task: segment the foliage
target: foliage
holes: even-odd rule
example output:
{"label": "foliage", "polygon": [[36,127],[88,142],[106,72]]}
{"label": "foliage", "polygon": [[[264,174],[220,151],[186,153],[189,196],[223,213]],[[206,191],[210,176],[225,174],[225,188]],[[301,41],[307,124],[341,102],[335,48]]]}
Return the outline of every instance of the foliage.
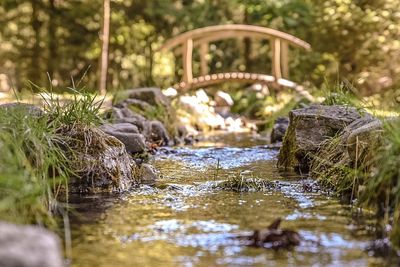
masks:
{"label": "foliage", "polygon": [[50,215],[52,211],[57,208],[57,203],[56,199],[60,191],[61,187],[65,188],[69,176],[71,172],[68,166],[68,162],[64,152],[66,148],[63,137],[56,133],[56,129],[52,125],[48,125],[48,116],[46,115],[40,118],[27,114],[26,109],[16,108],[11,111],[0,110],[0,125],[1,129],[0,140],[0,145],[2,153],[0,155],[0,215],[1,219],[16,221],[20,223],[38,223],[40,224],[55,225]]}
{"label": "foliage", "polygon": [[338,82],[332,85],[326,81],[322,86],[322,93],[325,99],[321,104],[328,105],[341,105],[348,106],[357,107],[361,108],[360,103],[360,98],[354,95],[354,91],[352,86],[347,82]]}
{"label": "foliage", "polygon": [[398,120],[393,122],[387,122],[385,125],[385,142],[376,157],[376,165],[377,169],[373,172],[371,177],[366,184],[365,190],[361,196],[361,204],[367,204],[375,206],[378,210],[378,213],[385,218],[384,223],[389,223],[389,216],[392,216],[392,223],[393,229],[391,233],[392,242],[400,249],[400,168],[400,121]]}
{"label": "foliage", "polygon": [[[115,89],[155,85],[166,87],[178,81],[182,74],[182,66],[179,60],[175,61],[172,53],[160,53],[156,51],[165,40],[179,33],[205,26],[231,23],[260,25],[288,32],[311,43],[314,51],[307,53],[291,49],[290,74],[292,80],[302,82],[306,79],[318,88],[327,78],[330,82],[335,80],[338,72],[344,79],[354,82],[363,94],[376,92],[388,87],[394,87],[399,84],[400,70],[398,61],[399,51],[400,19],[397,0],[366,0],[360,1],[338,0],[281,0],[252,0],[248,1],[230,0],[170,0],[111,1],[111,30],[109,56],[108,88]],[[101,0],[65,1],[18,1],[2,0],[0,7],[0,72],[4,84],[10,83],[20,90],[27,79],[42,85],[47,79],[45,72],[49,72],[53,84],[65,86],[65,78],[80,76],[90,67],[90,71],[84,82],[92,88],[96,88],[99,56],[101,52],[98,34],[101,28]],[[227,40],[212,43],[210,47],[209,66],[211,72],[220,72],[229,70],[270,72],[271,62],[266,55],[271,51],[269,43],[251,39],[241,41]],[[194,52],[194,73],[199,72],[198,52]],[[4,79],[4,74],[8,75],[9,81]]]}
{"label": "foliage", "polygon": [[30,223],[45,224],[49,226],[56,226],[52,214],[60,209],[59,201],[66,202],[68,195],[68,179],[75,174],[75,170],[71,164],[74,158],[74,151],[68,145],[75,142],[62,130],[67,126],[71,128],[82,126],[89,127],[98,122],[99,102],[94,101],[92,97],[85,94],[81,95],[76,90],[77,95],[71,101],[64,103],[57,98],[50,92],[45,92],[48,97],[45,102],[44,108],[45,112],[33,112],[26,105],[21,104],[9,108],[1,107],[0,112],[0,147],[2,152],[0,156],[0,219],[22,223]]}

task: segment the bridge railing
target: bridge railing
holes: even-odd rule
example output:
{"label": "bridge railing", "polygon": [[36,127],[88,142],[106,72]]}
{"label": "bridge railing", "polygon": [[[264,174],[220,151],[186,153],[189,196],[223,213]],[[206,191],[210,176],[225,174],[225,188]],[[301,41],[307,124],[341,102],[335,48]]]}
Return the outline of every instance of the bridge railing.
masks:
{"label": "bridge railing", "polygon": [[[214,76],[209,74],[207,58],[210,43],[223,39],[248,37],[253,38],[266,39],[270,40],[271,46],[271,54],[272,76],[261,74],[257,74],[261,81],[270,81],[271,79],[265,77],[272,77],[275,82],[280,83],[277,81],[284,80],[279,84],[290,87],[291,84],[296,84],[287,80],[289,76],[289,45],[309,50],[311,49],[310,44],[292,35],[276,30],[264,27],[249,25],[242,25],[234,24],[232,25],[225,25],[211,26],[186,32],[175,37],[167,41],[161,48],[161,50],[172,50],[177,55],[182,54],[183,64],[183,77],[182,82],[177,85],[181,88],[189,88],[195,84],[207,85],[207,80],[213,83],[230,79],[233,77],[242,77],[245,81],[247,76],[256,77],[250,73],[243,73],[237,72]],[[193,58],[193,50],[199,47],[200,57],[200,71],[202,76],[194,79],[192,66]]]}

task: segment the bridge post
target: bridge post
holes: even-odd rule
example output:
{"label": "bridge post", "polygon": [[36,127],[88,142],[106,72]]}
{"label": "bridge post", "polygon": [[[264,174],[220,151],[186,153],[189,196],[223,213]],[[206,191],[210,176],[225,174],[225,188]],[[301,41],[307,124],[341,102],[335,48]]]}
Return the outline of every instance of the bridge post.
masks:
{"label": "bridge post", "polygon": [[282,41],[281,44],[281,48],[282,66],[282,74],[283,78],[288,79],[289,79],[289,46],[287,41]]}
{"label": "bridge post", "polygon": [[200,65],[201,75],[204,76],[208,74],[208,59],[207,59],[209,47],[208,41],[207,43],[202,43],[200,46]]}
{"label": "bridge post", "polygon": [[272,58],[272,73],[276,80],[280,79],[282,78],[281,67],[281,40],[278,38],[273,38],[271,42]]}
{"label": "bridge post", "polygon": [[193,39],[189,38],[183,44],[183,72],[184,70],[183,77],[183,82],[187,84],[188,84],[192,83],[193,79],[192,63],[193,51]]}

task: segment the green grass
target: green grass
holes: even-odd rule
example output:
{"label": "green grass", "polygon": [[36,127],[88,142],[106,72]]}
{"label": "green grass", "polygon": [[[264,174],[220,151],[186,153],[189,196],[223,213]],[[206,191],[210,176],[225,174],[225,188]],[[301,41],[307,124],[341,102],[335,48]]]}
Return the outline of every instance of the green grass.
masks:
{"label": "green grass", "polygon": [[216,188],[221,190],[239,192],[244,192],[265,191],[274,189],[276,186],[276,184],[270,181],[264,180],[265,179],[253,178],[247,178],[242,175],[238,174],[240,175],[236,175],[232,176],[227,180],[221,182],[216,185]]}
{"label": "green grass", "polygon": [[333,84],[326,82],[322,85],[321,92],[323,99],[324,97],[323,105],[341,105],[354,107],[358,109],[364,108],[365,104],[361,99],[361,98],[357,93],[357,91],[351,83],[347,81],[337,82]]}
{"label": "green grass", "polygon": [[9,221],[21,223],[34,223],[50,225],[55,225],[50,213],[57,207],[57,203],[56,199],[61,188],[66,188],[68,176],[70,175],[70,171],[68,167],[68,161],[64,153],[65,148],[62,137],[57,134],[55,129],[47,123],[48,117],[44,116],[40,118],[27,114],[25,110],[18,108],[8,111],[0,111],[0,125],[1,129],[0,138],[0,145],[2,153],[0,155],[0,218]]}
{"label": "green grass", "polygon": [[384,127],[385,131],[384,138],[384,145],[382,145],[375,158],[376,162],[375,164],[376,168],[366,184],[360,199],[360,203],[374,206],[378,211],[378,216],[383,217],[382,224],[391,224],[393,228],[389,234],[394,245],[400,250],[400,167],[400,121],[398,118],[397,121],[389,122],[385,123]]}
{"label": "green grass", "polygon": [[64,135],[62,130],[65,126],[84,125],[90,127],[99,123],[99,110],[101,102],[95,101],[95,97],[85,93],[80,93],[76,88],[69,88],[74,94],[73,100],[60,100],[53,94],[41,88],[41,92],[46,95],[44,106],[45,113],[41,115],[35,115],[23,106],[5,109],[0,109],[0,168],[0,220],[4,220],[17,223],[31,223],[45,225],[53,228],[56,224],[53,214],[61,208],[60,202],[68,202],[68,180],[74,173],[71,163],[73,152],[68,145],[74,142]]}

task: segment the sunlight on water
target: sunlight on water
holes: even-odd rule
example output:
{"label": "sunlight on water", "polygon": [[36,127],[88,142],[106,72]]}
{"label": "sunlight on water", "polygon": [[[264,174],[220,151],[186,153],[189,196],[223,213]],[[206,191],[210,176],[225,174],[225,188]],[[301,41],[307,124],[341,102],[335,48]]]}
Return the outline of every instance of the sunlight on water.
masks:
{"label": "sunlight on water", "polygon": [[[379,261],[367,255],[365,249],[372,237],[365,234],[366,225],[357,223],[352,217],[349,207],[340,205],[337,200],[319,192],[305,192],[303,184],[314,182],[294,175],[279,173],[275,166],[277,151],[266,148],[253,140],[255,147],[217,147],[167,148],[160,151],[154,162],[162,177],[159,182],[162,186],[142,186],[117,199],[108,197],[90,198],[75,204],[80,213],[73,221],[73,266],[229,266],[368,266],[379,265]],[[271,250],[244,246],[246,242],[235,237],[239,235],[250,235],[254,229],[266,228],[277,217],[284,218],[283,227],[299,231],[303,238],[300,246],[288,251],[284,250]],[[216,182],[238,174],[276,182],[276,189],[259,192],[238,193],[215,189]],[[242,137],[243,141],[249,146],[249,141]],[[219,158],[219,169],[215,168]]]}

